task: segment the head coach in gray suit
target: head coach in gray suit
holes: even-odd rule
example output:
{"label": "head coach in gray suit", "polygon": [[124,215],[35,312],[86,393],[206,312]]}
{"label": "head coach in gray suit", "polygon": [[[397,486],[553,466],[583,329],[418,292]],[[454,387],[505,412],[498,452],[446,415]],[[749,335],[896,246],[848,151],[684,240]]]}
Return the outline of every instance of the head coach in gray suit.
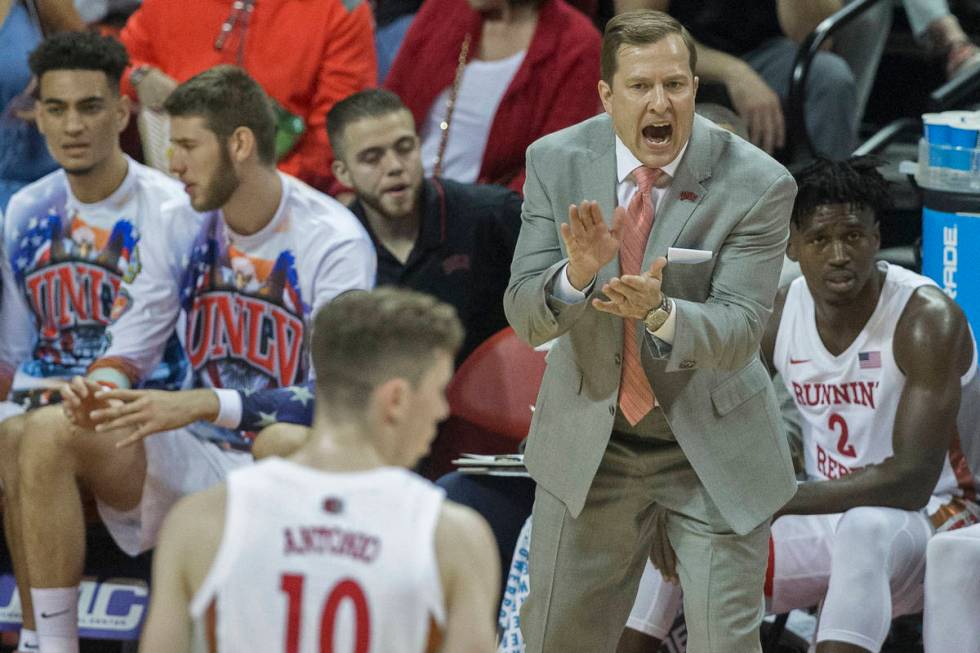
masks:
{"label": "head coach in gray suit", "polygon": [[676,552],[689,631],[688,651],[757,652],[770,517],[795,493],[793,471],[773,390],[759,355],[759,343],[772,307],[797,186],[784,168],[760,150],[694,114],[696,56],[689,35],[675,20],[660,12],[642,11],[619,14],[605,28],[599,93],[606,113],[539,140],[528,149],[523,222],[504,302],[509,322],[533,346],[557,338],[549,353],[526,450],[526,465],[537,483],[530,562],[530,595],[520,617],[528,652],[615,651],[655,532],[652,516],[658,504],[667,510],[666,533]]}

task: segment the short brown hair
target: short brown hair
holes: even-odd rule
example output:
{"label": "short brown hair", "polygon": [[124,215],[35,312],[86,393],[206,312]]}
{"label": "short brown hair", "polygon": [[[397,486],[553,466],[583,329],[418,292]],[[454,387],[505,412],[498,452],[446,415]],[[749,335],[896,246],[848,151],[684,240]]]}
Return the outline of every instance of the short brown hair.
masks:
{"label": "short brown hair", "polygon": [[205,118],[208,129],[224,140],[230,137],[238,127],[246,127],[253,132],[260,161],[268,165],[274,165],[276,161],[275,151],[276,127],[275,116],[267,95],[262,88],[244,69],[231,65],[218,65],[201,72],[178,86],[164,102],[163,108],[171,117],[198,116]]}
{"label": "short brown hair", "polygon": [[381,384],[393,378],[404,378],[413,384],[417,383],[433,363],[433,353],[443,351],[454,357],[463,340],[463,328],[454,308],[427,294],[393,287],[384,287],[369,291],[351,291],[343,294],[319,310],[314,319],[312,352],[318,398],[323,401],[331,415],[341,419],[355,417],[366,407],[372,391]]}
{"label": "short brown hair", "polygon": [[603,36],[601,52],[601,78],[610,85],[618,66],[618,52],[622,45],[646,45],[658,42],[672,34],[678,34],[682,39],[689,52],[689,62],[692,75],[696,73],[697,53],[695,43],[689,32],[674,18],[663,12],[651,10],[635,10],[619,14],[607,22]]}
{"label": "short brown hair", "polygon": [[349,124],[366,118],[377,118],[402,111],[409,111],[398,95],[386,89],[376,88],[357,92],[336,103],[327,114],[326,127],[328,138],[335,158],[341,159],[345,157],[343,138],[346,129]]}

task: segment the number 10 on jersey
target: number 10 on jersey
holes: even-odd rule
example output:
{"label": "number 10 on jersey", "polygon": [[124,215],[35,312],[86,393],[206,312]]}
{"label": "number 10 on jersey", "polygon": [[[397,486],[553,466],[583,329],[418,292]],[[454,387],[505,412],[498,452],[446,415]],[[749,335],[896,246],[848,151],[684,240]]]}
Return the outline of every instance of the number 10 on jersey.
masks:
{"label": "number 10 on jersey", "polygon": [[[337,616],[342,603],[350,601],[354,612],[353,653],[368,653],[370,643],[370,618],[366,596],[361,587],[354,579],[346,578],[334,585],[326,595],[319,626],[319,653],[348,653],[338,651],[335,646]],[[304,631],[302,621],[302,610],[305,576],[298,574],[282,574],[279,588],[287,595],[287,618],[284,648],[285,653],[300,653],[300,637]]]}

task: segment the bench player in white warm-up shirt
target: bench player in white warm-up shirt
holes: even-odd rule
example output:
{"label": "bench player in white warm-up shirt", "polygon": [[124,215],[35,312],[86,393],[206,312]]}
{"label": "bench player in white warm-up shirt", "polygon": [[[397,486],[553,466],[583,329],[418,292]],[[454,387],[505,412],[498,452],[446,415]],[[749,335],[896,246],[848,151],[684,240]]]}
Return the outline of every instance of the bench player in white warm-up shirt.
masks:
{"label": "bench player in white warm-up shirt", "polygon": [[[177,498],[222,481],[229,469],[252,463],[246,435],[193,421],[198,399],[217,408],[216,392],[257,389],[304,383],[309,372],[309,324],[315,310],[346,290],[371,287],[375,269],[373,246],[357,220],[341,204],[275,169],[274,117],[262,88],[240,68],[221,66],[205,71],[175,89],[164,105],[171,118],[172,170],[185,185],[186,196],[163,204],[159,220],[145,225],[134,259],[141,269],[117,292],[107,350],[90,366],[87,379],[77,377],[62,389],[63,409],[40,409],[28,414],[19,454],[23,543],[41,648],[46,653],[73,653],[78,650],[76,615],[84,549],[82,507],[77,488],[79,483],[94,494],[104,523],[121,549],[132,556],[153,546],[164,515]],[[152,436],[131,421],[119,429],[93,428],[109,401],[95,396],[104,382],[126,391],[146,378],[159,360],[167,337],[180,324],[195,390],[178,392],[152,391],[148,400],[173,422]]]}
{"label": "bench player in white warm-up shirt", "polygon": [[[869,161],[817,162],[797,175],[798,191],[787,254],[800,263],[803,276],[780,291],[762,349],[772,369],[779,372],[800,416],[806,480],[773,522],[766,584],[767,608],[775,613],[822,604],[816,639],[819,652],[880,650],[893,617],[922,610],[926,544],[934,532],[957,529],[977,522],[976,475],[963,453],[980,438],[980,379],[977,368],[977,346],[963,313],[929,278],[874,260],[880,243],[876,213],[887,204],[887,186]],[[676,614],[678,589],[648,567],[628,627],[660,638]],[[974,642],[962,650],[978,650],[980,642]]]}
{"label": "bench player in white warm-up shirt", "polygon": [[[3,241],[0,268],[0,420],[0,483],[2,487],[4,530],[21,600],[23,624],[18,651],[38,651],[26,564],[21,543],[17,467],[20,439],[34,434],[25,431],[26,413],[58,401],[58,388],[74,375],[85,373],[89,365],[103,353],[109,340],[106,331],[120,284],[137,276],[140,266],[136,252],[144,227],[161,221],[161,205],[184,194],[178,181],[129,159],[120,149],[119,134],[130,118],[129,102],[119,91],[120,79],[129,62],[125,49],[117,40],[92,33],[62,33],[44,41],[30,54],[30,68],[39,81],[35,117],[49,151],[61,168],[20,189],[10,200],[2,221]],[[160,364],[146,376],[146,386],[177,387],[186,370],[181,346],[172,332]]]}
{"label": "bench player in white warm-up shirt", "polygon": [[187,498],[174,507],[163,529],[156,554],[149,616],[140,650],[146,653],[179,653],[195,646],[216,653],[237,653],[241,651],[407,653],[439,650],[472,653],[494,650],[493,616],[499,573],[496,548],[487,524],[473,511],[444,500],[441,490],[405,469],[424,455],[449,407],[444,394],[463,332],[452,308],[430,297],[409,291],[387,288],[343,295],[317,314],[313,332],[313,355],[316,374],[316,415],[305,445],[288,459],[273,458],[230,474],[226,484]]}

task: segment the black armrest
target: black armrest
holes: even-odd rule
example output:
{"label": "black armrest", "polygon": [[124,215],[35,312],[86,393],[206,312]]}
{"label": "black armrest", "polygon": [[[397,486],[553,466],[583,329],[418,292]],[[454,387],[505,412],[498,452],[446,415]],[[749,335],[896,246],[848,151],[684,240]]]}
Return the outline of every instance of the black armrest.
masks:
{"label": "black armrest", "polygon": [[940,112],[953,108],[974,95],[980,86],[980,67],[976,67],[966,74],[956,75],[929,95],[929,111]]}
{"label": "black armrest", "polygon": [[814,58],[824,43],[842,28],[879,2],[892,0],[855,0],[822,21],[807,37],[799,48],[791,76],[788,103],[787,124],[789,128],[788,141],[788,149],[792,156],[802,154],[811,158],[819,154],[814,148],[806,126],[804,105],[806,82]]}
{"label": "black armrest", "polygon": [[853,156],[875,155],[879,153],[899,137],[907,133],[919,132],[922,128],[920,118],[899,118],[882,128],[866,141],[854,150]]}

